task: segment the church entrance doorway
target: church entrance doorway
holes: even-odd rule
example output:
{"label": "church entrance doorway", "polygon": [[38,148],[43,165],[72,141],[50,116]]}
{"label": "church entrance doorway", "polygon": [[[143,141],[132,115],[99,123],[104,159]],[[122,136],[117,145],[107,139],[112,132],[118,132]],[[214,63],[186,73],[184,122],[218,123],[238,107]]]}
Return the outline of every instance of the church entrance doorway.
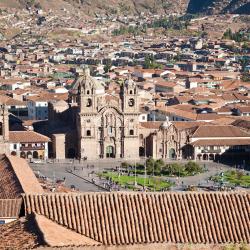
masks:
{"label": "church entrance doorway", "polygon": [[171,148],[169,151],[169,157],[171,160],[175,160],[176,158],[176,156],[175,149]]}
{"label": "church entrance doorway", "polygon": [[139,147],[139,155],[140,157],[144,157],[145,155],[145,148],[143,147]]}
{"label": "church entrance doorway", "polygon": [[106,158],[115,158],[114,147],[112,146],[107,146],[106,149]]}

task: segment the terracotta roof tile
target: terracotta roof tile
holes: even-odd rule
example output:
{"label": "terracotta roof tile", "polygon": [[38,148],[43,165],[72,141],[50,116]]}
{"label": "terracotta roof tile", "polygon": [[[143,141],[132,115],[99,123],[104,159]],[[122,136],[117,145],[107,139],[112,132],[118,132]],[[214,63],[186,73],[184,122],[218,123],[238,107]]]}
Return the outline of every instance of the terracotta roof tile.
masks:
{"label": "terracotta roof tile", "polygon": [[22,199],[21,198],[19,199],[0,199],[0,218],[19,218],[20,211],[22,203]]}
{"label": "terracotta roof tile", "polygon": [[52,247],[78,246],[93,246],[100,245],[100,243],[94,240],[80,234],[79,234],[72,230],[70,230],[50,220],[44,216],[36,214],[34,214],[35,220],[38,228],[42,233],[44,243]]}
{"label": "terracotta roof tile", "polygon": [[[35,235],[33,231],[28,230],[28,223],[20,220],[14,222],[3,225],[0,225],[0,249],[32,249],[36,247],[40,244],[38,235]],[[34,224],[32,224],[32,227],[34,227]]]}
{"label": "terracotta roof tile", "polygon": [[230,125],[203,125],[198,128],[193,135],[194,138],[205,137],[250,137],[250,134],[249,134],[234,126]]}
{"label": "terracotta roof tile", "polygon": [[28,193],[33,192],[42,193],[44,192],[37,179],[34,174],[32,170],[25,159],[20,158],[16,156],[8,156],[8,159],[14,172],[20,183],[23,191],[22,193]]}
{"label": "terracotta roof tile", "polygon": [[9,138],[10,142],[21,142],[19,143],[26,142],[34,142],[32,143],[39,142],[49,142],[50,140],[49,138],[41,134],[37,133],[33,131],[10,131],[9,134]]}
{"label": "terracotta roof tile", "polygon": [[62,194],[58,193],[41,195],[37,194],[30,194],[24,196],[27,213],[29,214],[34,212],[43,215],[57,223],[93,239],[106,245],[116,245],[169,242],[170,243],[198,243],[202,244],[237,243],[243,242],[250,243],[249,211],[250,197],[249,193],[245,192],[238,193],[204,192],[199,193],[193,192],[177,193],[173,192],[155,193],[128,193],[92,193],[70,194]]}
{"label": "terracotta roof tile", "polygon": [[140,125],[142,128],[153,129],[159,129],[160,127],[163,123],[164,122],[161,122],[157,121],[155,122],[151,121],[153,122],[148,121],[150,122],[141,122]]}
{"label": "terracotta roof tile", "polygon": [[0,199],[14,199],[20,197],[21,193],[23,192],[22,187],[16,175],[15,174],[7,157],[1,156],[0,165]]}
{"label": "terracotta roof tile", "polygon": [[222,139],[224,140],[218,139],[214,139],[210,140],[198,140],[192,143],[191,144],[195,146],[226,146],[243,145],[250,145],[250,139]]}
{"label": "terracotta roof tile", "polygon": [[202,125],[206,124],[206,122],[190,121],[174,121],[172,122],[175,127],[179,130],[183,130],[193,128],[197,128]]}

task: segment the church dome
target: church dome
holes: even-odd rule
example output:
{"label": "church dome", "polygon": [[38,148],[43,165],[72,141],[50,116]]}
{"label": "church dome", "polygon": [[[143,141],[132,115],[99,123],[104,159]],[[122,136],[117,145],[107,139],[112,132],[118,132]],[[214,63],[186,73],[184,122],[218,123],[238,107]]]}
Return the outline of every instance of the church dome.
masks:
{"label": "church dome", "polygon": [[75,89],[75,90],[79,88],[80,85],[81,87],[82,88],[87,89],[87,88],[91,89],[94,88],[95,90],[98,84],[96,80],[90,75],[90,71],[89,68],[85,68],[83,73],[76,79],[73,85],[73,89]]}

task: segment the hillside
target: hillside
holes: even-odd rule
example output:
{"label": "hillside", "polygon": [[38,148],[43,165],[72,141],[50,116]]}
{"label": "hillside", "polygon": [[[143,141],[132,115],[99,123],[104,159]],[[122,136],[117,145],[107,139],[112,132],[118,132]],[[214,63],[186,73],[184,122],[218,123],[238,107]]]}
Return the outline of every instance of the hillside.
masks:
{"label": "hillside", "polygon": [[99,13],[112,14],[132,14],[140,14],[141,12],[160,13],[185,13],[188,5],[189,0],[126,0],[0,0],[0,7],[21,8],[25,8],[31,6],[41,7],[46,10],[50,9],[54,10],[58,10],[66,8],[71,10],[77,8],[77,10],[81,10],[84,14],[91,15]]}
{"label": "hillside", "polygon": [[26,8],[30,6],[40,7],[46,10],[61,11],[59,10],[66,9],[73,14],[73,13],[80,10],[84,15],[88,15],[90,16],[101,13],[106,14],[139,14],[143,12],[158,13],[162,14],[179,13],[206,14],[234,13],[245,14],[250,14],[250,0],[0,0],[0,7],[15,8],[19,9],[22,8]]}

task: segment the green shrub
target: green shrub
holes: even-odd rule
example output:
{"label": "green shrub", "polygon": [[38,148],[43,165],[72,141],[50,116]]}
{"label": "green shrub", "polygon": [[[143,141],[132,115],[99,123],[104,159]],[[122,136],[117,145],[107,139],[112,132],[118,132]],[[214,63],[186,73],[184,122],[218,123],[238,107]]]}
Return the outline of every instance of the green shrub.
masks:
{"label": "green shrub", "polygon": [[202,172],[202,167],[201,169],[200,165],[195,162],[189,161],[186,165],[185,163],[185,167],[184,165],[186,171],[190,174],[194,173],[198,173]]}

